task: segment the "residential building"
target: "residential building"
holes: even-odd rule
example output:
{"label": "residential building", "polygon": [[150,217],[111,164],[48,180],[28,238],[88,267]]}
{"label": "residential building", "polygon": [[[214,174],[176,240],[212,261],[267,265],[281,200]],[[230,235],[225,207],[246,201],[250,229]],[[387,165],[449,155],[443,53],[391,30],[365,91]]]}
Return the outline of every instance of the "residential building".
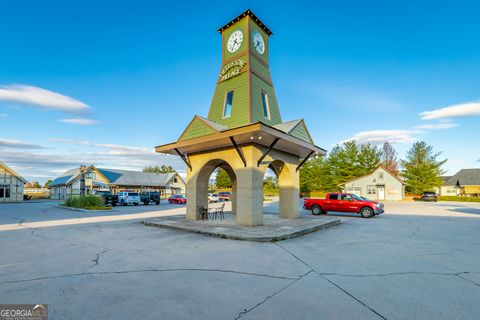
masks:
{"label": "residential building", "polygon": [[462,169],[454,175],[444,180],[444,184],[436,189],[437,194],[441,196],[457,196],[461,195],[466,196],[480,196],[480,168],[474,168],[472,169]]}
{"label": "residential building", "polygon": [[4,163],[0,161],[0,203],[13,202],[18,202],[24,200],[23,195],[24,185],[27,181],[12,169]]}
{"label": "residential building", "polygon": [[387,200],[403,200],[405,194],[404,189],[405,183],[398,177],[385,168],[384,166],[380,165],[374,171],[369,174],[353,179],[342,184],[344,192],[353,193],[371,200],[376,200],[380,201]]}
{"label": "residential building", "polygon": [[115,194],[120,191],[125,190],[138,192],[145,191],[158,191],[161,197],[167,197],[173,194],[185,194],[185,182],[177,172],[167,173],[148,173],[136,171],[98,168],[92,165],[88,167],[82,166],[67,171],[53,181],[50,185],[52,199],[65,199],[74,196],[79,196],[81,193],[82,185],[86,195],[90,194],[95,190],[109,190]]}

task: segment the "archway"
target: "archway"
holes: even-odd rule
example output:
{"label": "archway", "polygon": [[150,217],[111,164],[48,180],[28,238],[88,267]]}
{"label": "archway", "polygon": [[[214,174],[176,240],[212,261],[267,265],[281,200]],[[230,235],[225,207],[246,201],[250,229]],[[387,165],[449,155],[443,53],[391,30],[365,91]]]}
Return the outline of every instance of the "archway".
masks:
{"label": "archway", "polygon": [[231,165],[224,160],[220,159],[214,159],[205,163],[199,171],[197,175],[194,179],[195,183],[188,188],[188,198],[187,206],[190,206],[190,210],[187,209],[187,214],[192,215],[194,211],[196,216],[189,216],[190,219],[198,219],[197,206],[208,207],[209,202],[208,198],[209,180],[213,172],[218,168],[222,168],[228,175],[231,181],[232,188],[231,201],[231,213],[236,215],[237,207],[237,177]]}
{"label": "archway", "polygon": [[299,213],[299,205],[298,201],[299,193],[297,186],[295,188],[294,177],[287,165],[283,161],[279,160],[274,160],[268,165],[268,169],[269,169],[276,175],[279,192],[279,216],[282,218],[297,218]]}

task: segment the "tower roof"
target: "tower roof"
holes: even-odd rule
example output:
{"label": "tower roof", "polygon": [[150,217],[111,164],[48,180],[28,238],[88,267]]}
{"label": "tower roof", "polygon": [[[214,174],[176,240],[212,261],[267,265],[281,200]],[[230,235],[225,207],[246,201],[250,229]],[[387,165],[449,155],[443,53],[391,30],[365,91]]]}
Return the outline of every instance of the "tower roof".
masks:
{"label": "tower roof", "polygon": [[256,17],[254,13],[249,9],[247,9],[247,10],[217,30],[220,34],[221,33],[232,25],[234,24],[243,18],[247,16],[250,16],[253,20],[256,23],[266,32],[268,36],[270,36],[274,33],[257,17]]}

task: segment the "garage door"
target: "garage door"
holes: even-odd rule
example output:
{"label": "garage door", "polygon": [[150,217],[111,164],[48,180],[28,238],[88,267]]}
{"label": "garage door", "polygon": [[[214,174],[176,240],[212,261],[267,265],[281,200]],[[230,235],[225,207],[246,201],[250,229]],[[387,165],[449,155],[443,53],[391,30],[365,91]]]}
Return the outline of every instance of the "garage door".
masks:
{"label": "garage door", "polygon": [[346,188],[346,190],[347,193],[352,193],[358,195],[358,196],[362,196],[361,191],[361,187],[350,187]]}

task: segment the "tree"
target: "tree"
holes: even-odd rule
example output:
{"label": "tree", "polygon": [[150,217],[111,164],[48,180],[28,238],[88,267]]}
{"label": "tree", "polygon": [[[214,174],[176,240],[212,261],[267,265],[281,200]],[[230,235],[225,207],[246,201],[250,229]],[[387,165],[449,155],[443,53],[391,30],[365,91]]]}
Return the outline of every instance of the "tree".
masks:
{"label": "tree", "polygon": [[230,178],[228,174],[224,169],[220,168],[219,167],[217,172],[216,179],[216,188],[222,189],[225,188],[231,188],[232,186],[232,184]]}
{"label": "tree", "polygon": [[268,190],[274,189],[278,189],[278,185],[277,178],[273,176],[268,176],[264,178],[263,184],[265,189],[270,189]]}
{"label": "tree", "polygon": [[33,188],[37,189],[41,189],[42,188],[39,182],[37,181],[36,180],[33,184]]}
{"label": "tree", "polygon": [[435,187],[441,185],[443,181],[440,176],[446,172],[442,169],[442,165],[448,160],[436,160],[441,154],[441,152],[434,153],[432,146],[423,141],[420,142],[415,142],[406,154],[406,159],[401,161],[402,165],[404,169],[403,174],[406,180],[406,190],[414,194],[420,194],[423,192],[431,190]]}
{"label": "tree", "polygon": [[50,179],[46,181],[44,185],[44,189],[45,188],[49,189],[49,186],[52,181],[51,179]]}
{"label": "tree", "polygon": [[385,166],[387,170],[396,175],[398,175],[398,166],[397,153],[396,151],[390,143],[386,142],[383,144],[382,157],[382,162],[383,166]]}
{"label": "tree", "polygon": [[143,172],[148,173],[165,173],[176,172],[176,170],[171,166],[162,165],[161,167],[157,166],[148,166],[143,169]]}
{"label": "tree", "polygon": [[303,192],[318,190],[323,191],[339,191],[340,184],[357,177],[370,173],[380,164],[381,152],[376,146],[369,143],[358,145],[356,141],[352,140],[336,146],[332,149],[327,158],[319,157],[307,161],[300,170],[300,190]]}

